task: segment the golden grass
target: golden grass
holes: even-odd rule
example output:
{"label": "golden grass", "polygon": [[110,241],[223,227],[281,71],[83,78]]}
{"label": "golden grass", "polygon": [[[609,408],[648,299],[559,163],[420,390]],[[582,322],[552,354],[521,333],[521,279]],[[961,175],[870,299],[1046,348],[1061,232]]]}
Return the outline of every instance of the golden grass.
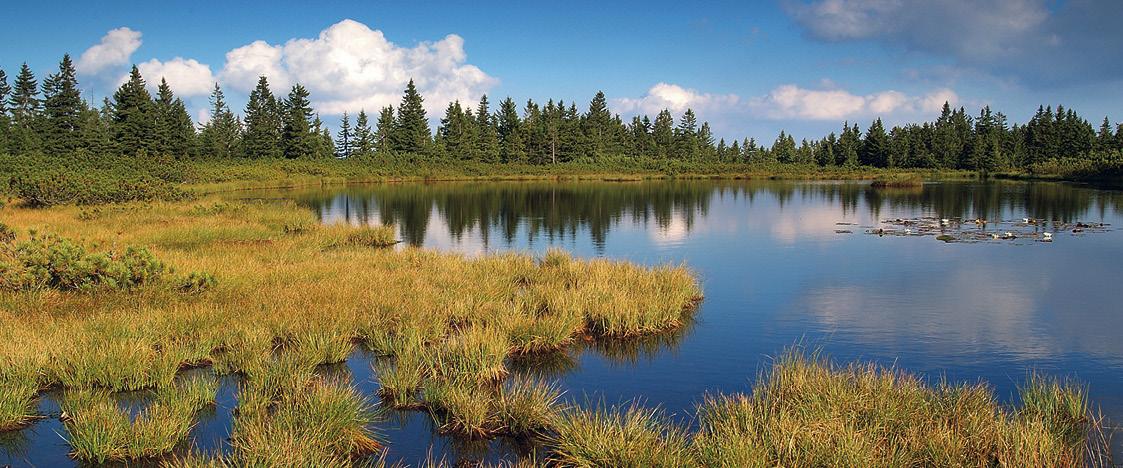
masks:
{"label": "golden grass", "polygon": [[[696,276],[683,266],[644,267],[602,260],[578,260],[555,250],[542,258],[514,253],[475,257],[410,248],[398,250],[370,248],[387,244],[388,227],[321,226],[311,212],[288,201],[228,201],[215,198],[188,203],[125,204],[96,208],[3,209],[4,222],[23,232],[54,233],[91,246],[142,246],[179,271],[195,271],[215,277],[215,285],[207,290],[187,292],[172,284],[152,284],[127,292],[1,291],[0,301],[0,378],[22,385],[5,385],[6,391],[0,422],[13,426],[26,423],[36,390],[53,385],[86,392],[168,388],[183,368],[213,364],[215,373],[240,375],[239,419],[272,418],[283,408],[294,408],[315,385],[312,370],[317,365],[343,361],[358,343],[388,357],[393,367],[378,368],[383,397],[394,405],[438,408],[452,433],[490,436],[508,423],[498,423],[495,402],[512,390],[502,390],[509,357],[555,354],[580,338],[645,336],[673,329],[688,320],[701,293]],[[427,401],[423,388],[446,389],[446,397]],[[244,441],[280,432],[244,429]],[[333,452],[346,459],[345,451],[370,447],[359,442]],[[526,428],[545,427],[545,422],[526,420]],[[104,421],[120,419],[106,410]]]}

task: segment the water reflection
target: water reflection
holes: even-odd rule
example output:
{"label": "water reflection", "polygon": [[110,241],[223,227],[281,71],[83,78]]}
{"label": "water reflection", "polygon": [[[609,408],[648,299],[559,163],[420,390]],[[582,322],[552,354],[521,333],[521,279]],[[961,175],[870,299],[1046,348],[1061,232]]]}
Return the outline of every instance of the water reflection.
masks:
{"label": "water reflection", "polygon": [[[315,210],[324,222],[395,224],[404,240],[413,245],[469,253],[512,249],[538,252],[557,245],[581,256],[603,256],[649,262],[684,262],[700,274],[706,297],[695,325],[679,334],[645,341],[588,343],[542,362],[511,360],[511,369],[557,379],[572,399],[588,394],[614,401],[644,400],[675,413],[690,415],[699,396],[712,391],[741,392],[778,351],[802,340],[823,340],[825,351],[840,360],[879,360],[934,379],[992,383],[999,399],[1008,399],[1029,370],[1075,376],[1089,384],[1091,398],[1115,421],[1123,421],[1123,392],[1117,384],[1123,363],[1117,340],[1123,332],[1123,314],[1118,313],[1119,262],[1123,259],[1123,193],[1070,184],[997,181],[928,184],[908,189],[877,189],[864,182],[819,182],[681,180],[630,182],[499,182],[390,184],[263,194],[291,197]],[[1022,230],[1055,229],[1055,223],[1108,223],[1107,229],[1081,233],[1055,231],[1054,242],[984,242],[944,244],[931,236],[877,236],[861,234],[894,219],[990,220],[987,233],[1018,230],[1007,222],[1029,217],[1042,222]],[[434,449],[475,457],[472,447],[452,447],[446,438],[433,437]],[[413,427],[395,428],[406,438],[430,434],[424,422],[414,421]],[[971,224],[953,228],[974,233],[984,227]]]}
{"label": "water reflection", "polygon": [[[624,226],[643,225],[652,244],[668,248],[682,243],[710,213],[712,203],[771,206],[776,210],[753,211],[754,222],[769,224],[775,238],[790,241],[802,236],[821,234],[829,227],[846,220],[868,226],[897,213],[918,211],[942,219],[1010,219],[1019,216],[1069,223],[1091,216],[1098,218],[1123,212],[1123,199],[1118,192],[1090,190],[1071,184],[1035,184],[998,181],[978,184],[932,183],[913,188],[873,188],[867,183],[797,183],[778,181],[685,181],[603,182],[458,182],[385,184],[299,190],[283,194],[315,210],[324,223],[395,224],[405,244],[475,252],[544,244],[554,245],[587,238],[597,253],[603,254],[610,233]],[[819,212],[800,210],[797,217],[784,216],[796,206],[816,206]],[[707,218],[705,225],[721,221]]]}

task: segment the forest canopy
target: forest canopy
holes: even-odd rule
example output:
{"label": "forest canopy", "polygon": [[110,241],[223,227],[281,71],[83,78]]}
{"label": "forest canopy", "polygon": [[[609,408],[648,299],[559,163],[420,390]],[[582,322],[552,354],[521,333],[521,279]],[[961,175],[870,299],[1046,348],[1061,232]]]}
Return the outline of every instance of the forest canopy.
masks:
{"label": "forest canopy", "polygon": [[[217,82],[210,96],[207,122],[197,125],[163,78],[154,97],[136,66],[115,93],[99,105],[82,99],[71,56],[65,54],[56,72],[38,81],[25,62],[10,84],[4,70],[0,74],[0,189],[40,204],[176,197],[175,184],[192,180],[191,163],[243,160],[346,160],[353,164],[386,165],[421,161],[470,162],[491,165],[497,173],[506,165],[551,165],[574,163],[612,167],[659,167],[660,162],[672,162],[681,167],[727,164],[770,167],[868,168],[945,170],[1035,174],[1077,178],[1116,178],[1123,175],[1123,124],[1113,124],[1105,117],[1098,129],[1070,108],[1043,106],[1024,124],[1012,123],[1004,114],[985,107],[975,115],[946,103],[935,121],[886,128],[878,117],[863,130],[857,123],[844,122],[839,133],[798,142],[784,130],[769,145],[752,139],[716,140],[707,122],[700,122],[691,108],[676,117],[666,108],[654,116],[636,116],[626,122],[609,111],[605,95],[599,91],[581,111],[576,103],[550,99],[543,104],[531,99],[520,105],[509,97],[495,105],[483,94],[474,109],[457,101],[449,103],[434,133],[421,96],[411,79],[398,106],[386,106],[369,115],[366,108],[344,113],[334,135],[312,107],[308,90],[298,83],[285,93],[274,93],[266,76],[261,76],[244,110],[232,110]],[[81,185],[94,186],[111,173],[132,183],[132,193],[82,197]]]}

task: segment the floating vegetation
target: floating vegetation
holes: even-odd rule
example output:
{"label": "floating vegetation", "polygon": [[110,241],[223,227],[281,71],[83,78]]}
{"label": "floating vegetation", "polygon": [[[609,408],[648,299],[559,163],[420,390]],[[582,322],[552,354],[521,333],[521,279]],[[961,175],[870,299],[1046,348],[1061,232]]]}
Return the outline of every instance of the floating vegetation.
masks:
{"label": "floating vegetation", "polygon": [[984,242],[1006,242],[1023,244],[1034,242],[1052,242],[1058,234],[1067,234],[1077,236],[1108,231],[1110,224],[1104,223],[1066,222],[1027,218],[1008,220],[997,220],[923,217],[903,219],[899,218],[882,220],[882,227],[866,229],[864,233],[880,236],[935,236],[938,241],[949,242],[975,243]]}

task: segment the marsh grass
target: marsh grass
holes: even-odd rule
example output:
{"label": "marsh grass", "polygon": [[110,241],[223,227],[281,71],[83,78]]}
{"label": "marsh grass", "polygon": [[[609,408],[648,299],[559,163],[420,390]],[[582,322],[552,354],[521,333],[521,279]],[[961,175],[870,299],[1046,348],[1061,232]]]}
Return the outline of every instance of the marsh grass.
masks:
{"label": "marsh grass", "polygon": [[327,239],[325,247],[340,247],[349,246],[381,248],[391,246],[400,242],[396,239],[397,229],[391,225],[373,225],[354,226],[347,224],[335,224],[319,228],[323,231],[323,236]]}
{"label": "marsh grass", "polygon": [[555,421],[562,407],[559,401],[562,393],[557,384],[529,377],[517,377],[508,381],[500,390],[494,402],[496,420],[499,425],[495,432],[522,437],[539,436],[544,435],[554,427]]}
{"label": "marsh grass", "polygon": [[382,447],[381,436],[374,432],[372,426],[379,416],[374,407],[354,389],[341,383],[317,378],[267,412],[240,412],[236,420],[231,441],[233,448],[229,461],[235,466],[314,466],[344,464],[359,456],[368,454]]}
{"label": "marsh grass", "polygon": [[1082,388],[1049,380],[1032,379],[1022,391],[1023,406],[1018,409],[997,404],[990,389],[983,385],[927,385],[917,377],[896,369],[867,364],[836,365],[816,354],[792,349],[779,356],[750,395],[709,396],[698,408],[701,429],[691,444],[700,464],[707,466],[869,466],[873,467],[936,466],[988,467],[993,466],[1084,466],[1085,459],[1104,459],[1086,435],[1099,429],[1088,418]]}
{"label": "marsh grass", "polygon": [[652,467],[690,467],[697,466],[687,444],[687,433],[682,427],[668,422],[663,412],[655,408],[647,408],[637,402],[610,407],[602,401],[597,403],[586,402],[583,408],[569,408],[562,412],[556,423],[556,432],[547,443],[552,452],[551,461],[559,467],[627,467],[631,468]]}
{"label": "marsh grass", "polygon": [[11,431],[21,429],[29,425],[38,416],[34,406],[34,402],[38,389],[38,385],[34,379],[22,378],[0,378],[0,432]]}
{"label": "marsh grass", "polygon": [[214,379],[197,377],[188,380],[182,384],[155,392],[151,403],[144,408],[131,421],[128,411],[118,405],[110,391],[106,389],[84,389],[67,391],[63,401],[63,408],[68,416],[65,420],[65,426],[74,456],[81,460],[98,462],[131,460],[158,457],[168,453],[183,444],[194,423],[196,413],[206,405],[213,404],[218,385]]}

